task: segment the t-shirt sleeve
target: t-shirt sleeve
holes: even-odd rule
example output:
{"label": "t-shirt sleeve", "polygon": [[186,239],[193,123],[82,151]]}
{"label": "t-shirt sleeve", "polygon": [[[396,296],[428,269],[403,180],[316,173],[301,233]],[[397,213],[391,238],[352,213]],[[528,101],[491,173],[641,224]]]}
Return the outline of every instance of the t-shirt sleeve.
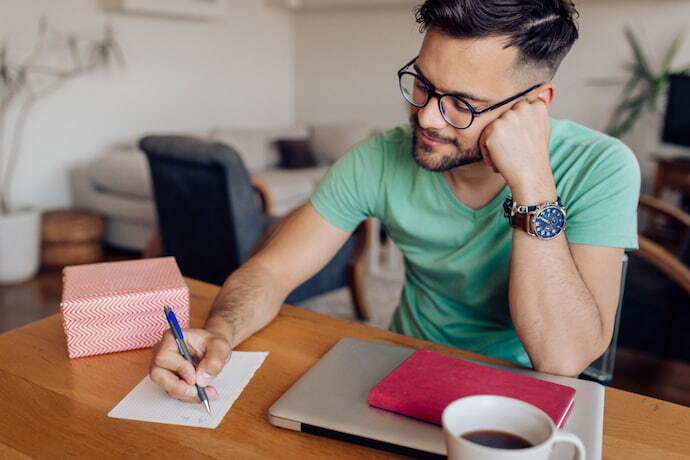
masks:
{"label": "t-shirt sleeve", "polygon": [[567,218],[566,235],[569,242],[583,244],[612,247],[620,247],[630,251],[638,248],[637,233],[637,211],[640,189],[640,171],[638,162],[631,150],[619,141],[606,143],[592,162],[579,174],[577,190],[563,203],[567,208]]}
{"label": "t-shirt sleeve", "polygon": [[380,135],[364,141],[356,145],[337,161],[317,187],[311,198],[311,203],[320,215],[334,225],[347,231],[354,231],[360,222],[370,216],[375,215],[375,207],[382,181],[384,146]]}

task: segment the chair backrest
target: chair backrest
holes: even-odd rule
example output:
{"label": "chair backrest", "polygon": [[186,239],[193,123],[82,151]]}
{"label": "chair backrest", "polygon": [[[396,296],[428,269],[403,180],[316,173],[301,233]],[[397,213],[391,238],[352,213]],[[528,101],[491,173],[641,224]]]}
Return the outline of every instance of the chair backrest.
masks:
{"label": "chair backrest", "polygon": [[164,253],[175,257],[183,275],[216,284],[222,284],[228,275],[243,263],[263,231],[263,221],[249,175],[239,155],[229,146],[184,136],[146,136],[139,144],[149,161],[160,232]]}
{"label": "chair backrest", "polygon": [[622,262],[622,273],[621,277],[618,302],[614,324],[614,328],[611,342],[606,350],[604,354],[587,367],[580,377],[588,380],[592,380],[604,384],[609,384],[613,378],[615,359],[623,300],[623,294],[625,289],[628,261],[628,255],[624,254]]}

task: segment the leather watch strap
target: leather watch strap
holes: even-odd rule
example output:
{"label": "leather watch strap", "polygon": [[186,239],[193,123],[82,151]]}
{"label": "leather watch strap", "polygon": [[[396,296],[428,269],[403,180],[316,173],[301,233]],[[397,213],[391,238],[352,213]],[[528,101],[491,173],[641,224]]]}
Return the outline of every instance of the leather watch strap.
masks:
{"label": "leather watch strap", "polygon": [[[528,206],[516,204],[513,200],[512,196],[508,195],[505,200],[502,206],[504,215],[507,219],[511,227],[522,230],[531,236],[534,236],[540,239],[552,239],[561,234],[564,227],[566,209],[562,204],[559,196],[555,202],[548,202],[537,205]],[[547,230],[545,236],[538,235],[533,227],[533,217],[540,214],[544,209],[553,208],[559,209],[562,215],[561,227],[555,233],[552,228],[550,234]]]}
{"label": "leather watch strap", "polygon": [[510,223],[512,227],[522,230],[529,234],[532,234],[531,229],[530,220],[531,216],[530,214],[516,213],[510,219]]}

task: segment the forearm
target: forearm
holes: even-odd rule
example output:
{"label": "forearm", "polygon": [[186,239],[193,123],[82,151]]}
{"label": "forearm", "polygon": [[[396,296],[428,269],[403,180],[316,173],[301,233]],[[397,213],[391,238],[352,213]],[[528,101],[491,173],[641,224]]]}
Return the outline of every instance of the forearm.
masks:
{"label": "forearm", "polygon": [[283,285],[265,264],[255,258],[250,260],[235,272],[227,279],[216,298],[205,325],[205,329],[222,336],[229,340],[233,348],[253,334],[264,327],[276,317],[285,299],[289,293],[289,288]]}
{"label": "forearm", "polygon": [[526,349],[536,370],[565,375],[577,375],[606,348],[610,337],[604,327],[600,310],[578,271],[571,255],[564,235],[549,241],[538,240],[519,230],[514,230],[509,295],[511,315],[519,337]]}
{"label": "forearm", "polygon": [[[577,375],[592,361],[603,352],[610,338],[604,326],[601,310],[578,270],[568,245],[566,237],[563,233],[552,240],[541,240],[531,236],[522,230],[516,229],[513,233],[513,242],[510,277],[509,299],[511,315],[519,337],[526,349],[535,368],[542,371],[566,375]],[[531,187],[516,188],[514,197],[518,203],[533,204],[556,200],[556,187],[550,180],[542,184],[533,183]]]}
{"label": "forearm", "polygon": [[[551,240],[541,240],[528,235],[522,230],[514,230],[509,293],[510,311],[518,335],[537,369],[557,374],[576,375],[607,348],[613,328],[619,278],[619,261],[623,251],[619,248],[594,248],[589,245],[568,244],[564,233]],[[550,161],[551,124],[547,109],[553,97],[553,87],[549,82],[516,104],[485,128],[480,139],[480,146],[486,163],[499,173],[510,187],[514,202],[524,207],[557,201],[557,191]],[[540,222],[552,224],[548,218]]]}

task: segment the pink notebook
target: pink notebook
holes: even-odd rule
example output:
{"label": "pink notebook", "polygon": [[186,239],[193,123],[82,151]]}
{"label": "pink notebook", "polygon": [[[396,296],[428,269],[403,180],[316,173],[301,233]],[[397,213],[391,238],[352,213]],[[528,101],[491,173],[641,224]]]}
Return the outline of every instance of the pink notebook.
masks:
{"label": "pink notebook", "polygon": [[409,357],[368,392],[368,403],[372,406],[388,410],[436,424],[441,425],[441,416],[445,407],[453,401],[465,396],[481,394],[491,394],[512,397],[535,405],[549,415],[557,426],[561,427],[572,409],[575,393],[574,388],[529,377],[424,350],[418,350]]}

